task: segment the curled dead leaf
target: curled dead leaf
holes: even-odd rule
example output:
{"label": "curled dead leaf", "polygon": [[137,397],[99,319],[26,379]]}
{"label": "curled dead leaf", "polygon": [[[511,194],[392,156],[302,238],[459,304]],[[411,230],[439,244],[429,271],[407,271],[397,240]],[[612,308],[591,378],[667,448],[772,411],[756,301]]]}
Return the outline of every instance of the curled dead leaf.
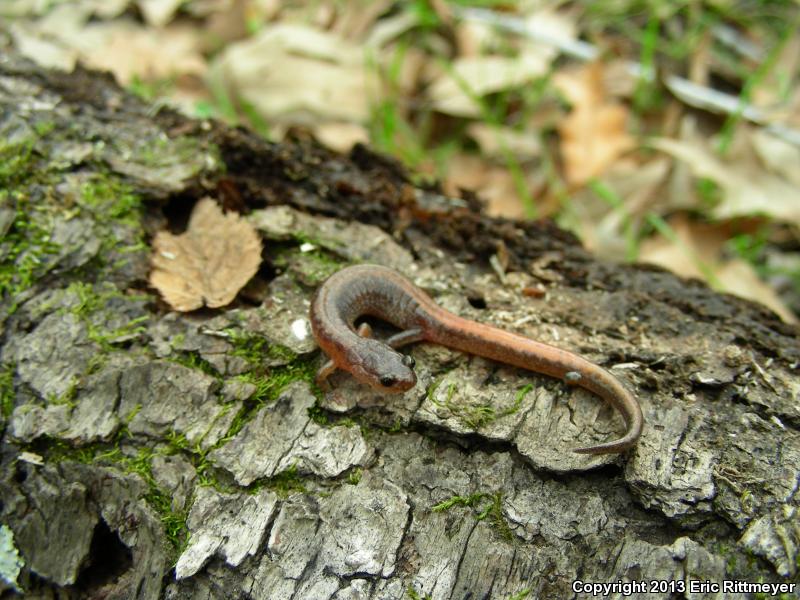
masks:
{"label": "curled dead leaf", "polygon": [[224,214],[219,206],[210,198],[203,198],[194,207],[187,230],[182,235],[175,235],[167,231],[161,231],[154,237],[151,261],[154,268],[150,276],[150,283],[159,291],[170,306],[176,310],[186,312],[205,306],[213,308],[224,306],[231,302],[239,291],[255,274],[261,262],[261,239],[252,226],[235,213]]}

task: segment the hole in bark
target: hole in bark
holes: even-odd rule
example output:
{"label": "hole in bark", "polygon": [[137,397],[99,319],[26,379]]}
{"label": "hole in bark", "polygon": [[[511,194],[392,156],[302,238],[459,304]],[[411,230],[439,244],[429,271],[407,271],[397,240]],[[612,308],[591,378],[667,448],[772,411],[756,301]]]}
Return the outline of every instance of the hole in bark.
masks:
{"label": "hole in bark", "polygon": [[111,530],[105,522],[101,520],[95,527],[90,548],[89,563],[81,572],[76,583],[77,588],[84,591],[89,591],[113,583],[132,566],[132,552],[121,540],[117,532]]}
{"label": "hole in bark", "polygon": [[481,297],[468,297],[467,299],[470,305],[474,308],[483,310],[487,308],[487,305],[485,299]]}
{"label": "hole in bark", "polygon": [[178,235],[184,233],[188,226],[189,218],[196,202],[196,198],[188,197],[184,195],[178,195],[169,199],[162,209],[162,213],[167,222],[167,227],[173,234]]}
{"label": "hole in bark", "polygon": [[23,483],[27,479],[28,473],[27,468],[22,464],[18,462],[15,469],[13,477],[14,481],[19,484]]}

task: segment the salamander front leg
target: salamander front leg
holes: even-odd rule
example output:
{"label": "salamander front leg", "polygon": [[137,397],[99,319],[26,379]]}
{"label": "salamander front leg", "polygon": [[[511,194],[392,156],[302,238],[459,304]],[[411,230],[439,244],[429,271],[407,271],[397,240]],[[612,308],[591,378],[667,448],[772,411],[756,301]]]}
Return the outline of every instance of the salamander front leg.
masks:
{"label": "salamander front leg", "polygon": [[[327,380],[338,368],[332,360],[327,360],[320,368],[317,372],[315,378],[315,384],[325,391],[330,389]],[[368,323],[362,323],[357,330],[357,334],[362,337],[368,338],[372,336],[372,329]]]}
{"label": "salamander front leg", "polygon": [[328,378],[335,372],[337,368],[335,364],[332,360],[328,360],[320,367],[315,376],[315,382],[318,387],[324,391],[328,391],[330,387],[328,383]]}

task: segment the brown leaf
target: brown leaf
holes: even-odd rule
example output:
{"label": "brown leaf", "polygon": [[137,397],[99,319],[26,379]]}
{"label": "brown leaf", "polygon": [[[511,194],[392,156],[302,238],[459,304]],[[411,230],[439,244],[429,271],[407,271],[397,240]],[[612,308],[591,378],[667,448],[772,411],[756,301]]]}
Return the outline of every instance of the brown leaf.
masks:
{"label": "brown leaf", "polygon": [[739,259],[735,259],[726,262],[721,265],[717,273],[718,278],[725,291],[763,304],[780,316],[782,320],[788,323],[797,323],[797,318],[787,306],[773,288],[761,279],[751,264]]}
{"label": "brown leaf", "polygon": [[723,247],[730,234],[727,229],[718,225],[694,222],[684,214],[679,213],[667,220],[674,237],[670,240],[657,234],[643,241],[640,247],[638,261],[645,263],[655,264],[668,269],[684,277],[694,277],[710,283],[708,275],[714,273],[714,267],[722,258]]}
{"label": "brown leaf", "polygon": [[722,198],[712,211],[713,216],[720,220],[752,215],[765,214],[775,219],[796,225],[800,223],[800,206],[797,186],[778,175],[769,172],[752,159],[747,158],[731,159],[725,160],[717,156],[707,144],[700,140],[686,141],[663,138],[657,138],[650,141],[651,146],[687,164],[694,176],[711,179],[722,189]]}
{"label": "brown leaf", "polygon": [[674,235],[674,239],[655,236],[644,241],[640,247],[639,262],[655,264],[668,269],[681,276],[702,279],[719,290],[761,303],[777,313],[785,322],[796,323],[797,319],[773,289],[759,278],[753,266],[741,259],[725,259],[723,250],[731,235],[731,230],[725,225],[694,222],[684,215],[678,213],[668,221]]}
{"label": "brown leaf", "polygon": [[226,305],[232,301],[238,292],[255,274],[261,262],[261,239],[252,226],[235,213],[224,214],[218,205],[210,198],[203,198],[194,208],[186,232],[180,235],[174,235],[166,231],[159,232],[152,243],[154,251],[151,259],[154,269],[150,276],[150,282],[174,309],[185,312],[205,306],[214,308]]}
{"label": "brown leaf", "polygon": [[485,95],[525,85],[546,72],[550,63],[550,58],[544,52],[537,54],[531,52],[517,58],[490,55],[475,57],[463,57],[455,59],[451,64],[449,69],[443,71],[433,82],[429,90],[429,94],[435,110],[451,115],[463,117],[479,117],[482,113],[482,108],[478,99]]}
{"label": "brown leaf", "polygon": [[623,105],[606,99],[601,66],[597,63],[570,73],[560,73],[553,79],[556,86],[565,94],[572,104],[573,110],[558,127],[561,138],[561,150],[565,166],[566,179],[570,184],[581,185],[604,172],[620,155],[633,147],[634,142],[625,130],[629,110]]}
{"label": "brown leaf", "polygon": [[338,152],[344,153],[349,152],[356,143],[368,144],[369,140],[369,134],[365,127],[354,123],[340,122],[323,122],[312,128],[313,133],[316,138],[326,146]]}
{"label": "brown leaf", "polygon": [[300,24],[278,23],[266,27],[253,37],[231,44],[214,60],[210,74],[214,84],[228,91],[234,98],[245,101],[273,124],[277,122],[312,124],[327,120],[362,123],[368,120],[370,113],[369,99],[374,97],[375,73],[365,68],[364,49],[354,42],[331,33]]}
{"label": "brown leaf", "polygon": [[[487,202],[487,214],[494,216],[500,216],[512,218],[522,218],[526,216],[523,201],[520,197],[514,180],[509,170],[504,167],[493,165],[489,162],[477,156],[461,154],[451,157],[448,161],[448,167],[443,183],[444,188],[447,194],[454,196],[460,196],[460,189],[467,189],[475,192]],[[527,181],[529,188],[534,188],[533,181]]]}

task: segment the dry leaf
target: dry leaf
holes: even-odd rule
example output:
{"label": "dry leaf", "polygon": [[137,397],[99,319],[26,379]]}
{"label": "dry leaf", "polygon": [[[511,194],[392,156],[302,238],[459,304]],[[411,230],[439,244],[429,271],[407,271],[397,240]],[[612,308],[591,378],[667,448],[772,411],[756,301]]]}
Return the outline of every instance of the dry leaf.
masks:
{"label": "dry leaf", "polygon": [[148,24],[158,27],[162,27],[172,20],[180,7],[184,2],[184,0],[137,0],[138,6]]}
{"label": "dry leaf", "polygon": [[255,229],[235,213],[224,214],[218,205],[211,198],[204,198],[197,203],[193,210],[187,230],[182,235],[174,235],[166,231],[159,232],[154,239],[152,261],[154,269],[150,276],[150,282],[162,295],[172,308],[179,311],[189,311],[205,306],[214,308],[226,305],[232,301],[238,292],[255,274],[261,262],[261,240]]}
{"label": "dry leaf", "polygon": [[372,25],[370,29],[366,34],[364,45],[368,47],[379,48],[389,43],[399,36],[417,26],[418,22],[417,18],[410,12],[400,12],[393,16],[382,18]]}
{"label": "dry leaf", "polygon": [[761,161],[773,172],[780,175],[800,189],[800,148],[762,129],[758,129],[752,136],[753,146]]}
{"label": "dry leaf", "polygon": [[349,152],[356,143],[368,144],[369,140],[369,135],[365,127],[352,123],[330,122],[320,124],[312,128],[313,135],[322,143],[329,148],[338,152]]}
{"label": "dry leaf", "polygon": [[623,105],[606,99],[601,64],[595,63],[575,71],[558,73],[554,78],[555,85],[567,96],[573,108],[569,115],[561,122],[558,129],[561,137],[561,151],[564,162],[566,180],[573,185],[581,185],[604,172],[622,154],[634,146],[634,141],[626,132],[628,109]]}
{"label": "dry leaf", "polygon": [[795,29],[795,33],[785,44],[763,80],[755,79],[759,82],[753,91],[753,103],[760,107],[774,108],[783,106],[788,109],[785,96],[786,84],[794,78],[800,70],[800,34]]}
{"label": "dry leaf", "polygon": [[65,35],[75,35],[84,29],[92,14],[92,8],[84,3],[74,5],[62,5],[53,7],[48,13],[36,20],[11,22],[9,29],[17,49],[25,56],[42,66],[68,71],[73,70],[80,56],[78,51],[63,40]]}
{"label": "dry leaf", "polygon": [[755,161],[747,160],[724,162],[713,154],[711,150],[698,142],[691,142],[662,138],[651,140],[652,146],[684,162],[696,177],[704,177],[712,180],[722,189],[723,195],[722,201],[713,209],[713,215],[719,219],[728,219],[736,217],[764,214],[785,222],[800,225],[800,189],[781,177],[768,172]]}
{"label": "dry leaf", "polygon": [[338,3],[336,19],[333,29],[336,33],[346,39],[363,39],[365,35],[372,35],[372,31],[382,22],[378,18],[390,9],[392,4],[389,0],[369,1],[361,1]]}
{"label": "dry leaf", "polygon": [[482,114],[480,104],[474,99],[488,94],[520,86],[544,74],[550,63],[550,58],[545,53],[537,54],[531,52],[517,58],[498,56],[466,57],[456,59],[452,64],[451,69],[441,73],[433,83],[429,92],[433,105],[438,111],[456,116],[477,117]]}
{"label": "dry leaf", "polygon": [[[685,215],[677,215],[668,221],[676,237],[675,241],[658,236],[647,239],[641,245],[639,258],[640,262],[655,264],[668,269],[683,277],[694,277],[716,286],[720,290],[761,303],[771,309],[786,322],[793,323],[798,320],[769,285],[759,278],[752,265],[741,259],[723,260],[723,248],[732,234],[727,226],[699,223],[691,221]],[[713,272],[713,282],[706,276]]]}
{"label": "dry leaf", "polygon": [[128,84],[136,77],[144,79],[156,79],[165,78],[177,73],[201,75],[205,73],[206,63],[199,51],[199,35],[196,29],[189,26],[175,24],[161,29],[147,28],[125,19],[118,19],[110,22],[91,24],[68,41],[75,47],[79,48],[86,63],[93,68],[112,71],[121,83]]}
{"label": "dry leaf", "polygon": [[692,277],[708,281],[705,275],[713,270],[713,266],[721,259],[723,247],[730,234],[724,227],[694,222],[682,214],[678,214],[669,219],[669,225],[675,236],[675,241],[657,235],[642,241],[638,258],[640,262],[655,264],[668,269],[684,277]]}
{"label": "dry leaf", "polygon": [[774,289],[762,280],[760,278],[751,264],[741,259],[735,259],[724,263],[717,270],[716,275],[724,290],[735,295],[763,304],[772,310],[788,323],[797,323],[797,318],[793,313],[784,303]]}
{"label": "dry leaf", "polygon": [[570,46],[578,37],[578,30],[574,14],[564,10],[559,11],[549,7],[542,8],[538,2],[529,6],[536,6],[535,10],[524,18],[525,27],[530,31],[535,33],[535,36],[525,38],[525,42],[521,49],[523,53],[531,51],[538,53],[543,52],[552,60],[557,56],[561,48]]}
{"label": "dry leaf", "polygon": [[631,219],[638,221],[647,212],[663,202],[663,185],[672,163],[668,157],[659,157],[646,163],[625,158],[618,160],[600,180],[621,202],[621,207],[614,208],[593,189],[583,188],[575,191],[571,196],[570,209],[562,214],[561,221],[578,235],[589,250],[605,259],[623,261],[628,257],[630,243],[626,236],[626,227]]}
{"label": "dry leaf", "polygon": [[483,156],[490,156],[504,158],[507,151],[511,153],[520,160],[525,160],[541,155],[541,144],[535,133],[531,131],[522,132],[508,127],[494,126],[480,122],[470,123],[467,129],[468,134],[477,142]]}
{"label": "dry leaf", "polygon": [[22,55],[44,67],[66,71],[73,70],[80,55],[76,50],[65,48],[63,44],[49,36],[45,36],[34,26],[29,23],[12,23],[9,30],[16,48]]}
{"label": "dry leaf", "polygon": [[[196,29],[188,26],[171,26],[163,29],[147,28],[126,17],[107,21],[89,21],[101,8],[123,9],[124,5],[109,3],[107,8],[100,3],[85,1],[80,3],[66,3],[55,7],[46,15],[36,21],[19,25],[15,34],[15,40],[34,61],[71,70],[78,58],[92,67],[113,72],[120,82],[127,85],[136,76],[143,78],[162,78],[176,74],[201,74],[205,72],[205,60],[198,50],[199,36]],[[108,16],[114,16],[113,10]]]}
{"label": "dry leaf", "polygon": [[270,119],[315,124],[322,120],[365,122],[369,116],[369,98],[376,96],[370,87],[370,75],[365,67],[365,57],[363,48],[341,37],[302,25],[279,23],[266,28],[253,38],[229,45],[212,66],[212,74],[222,88],[228,88],[234,96],[245,100],[262,115]]}
{"label": "dry leaf", "polygon": [[452,196],[459,196],[459,189],[466,189],[474,191],[487,202],[487,214],[494,216],[502,216],[512,218],[522,218],[526,217],[523,203],[518,194],[514,181],[508,169],[491,165],[477,156],[467,155],[457,155],[448,160],[447,173],[443,182],[445,193]]}

